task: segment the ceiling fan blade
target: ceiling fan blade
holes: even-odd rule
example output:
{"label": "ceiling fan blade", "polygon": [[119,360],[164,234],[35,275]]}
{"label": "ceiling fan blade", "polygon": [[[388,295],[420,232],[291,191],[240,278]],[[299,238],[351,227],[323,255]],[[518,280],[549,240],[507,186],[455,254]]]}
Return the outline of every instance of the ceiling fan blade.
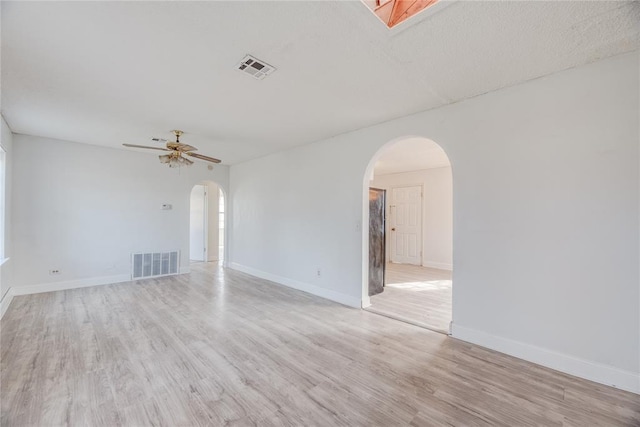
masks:
{"label": "ceiling fan blade", "polygon": [[146,146],[131,144],[126,144],[126,143],[122,146],[137,148],[152,149],[166,151],[172,151],[170,150],[165,148],[157,147]]}
{"label": "ceiling fan blade", "polygon": [[189,152],[185,152],[184,154],[188,155],[195,158],[211,162],[216,163],[221,163],[221,160],[203,155]]}

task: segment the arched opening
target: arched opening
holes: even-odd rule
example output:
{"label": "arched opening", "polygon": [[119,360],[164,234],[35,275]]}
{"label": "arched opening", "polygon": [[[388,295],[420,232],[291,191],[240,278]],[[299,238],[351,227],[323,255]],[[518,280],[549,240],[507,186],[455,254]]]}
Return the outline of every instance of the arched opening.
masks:
{"label": "arched opening", "polygon": [[366,171],[363,184],[363,309],[440,332],[449,333],[452,319],[452,242],[453,228],[452,195],[453,191],[451,166],[448,156],[437,143],[422,137],[403,137],[388,143],[374,155]]}
{"label": "arched opening", "polygon": [[220,186],[210,181],[204,181],[193,186],[190,196],[189,251],[189,258],[191,262],[215,262],[221,265],[225,257],[225,199],[224,192]]}

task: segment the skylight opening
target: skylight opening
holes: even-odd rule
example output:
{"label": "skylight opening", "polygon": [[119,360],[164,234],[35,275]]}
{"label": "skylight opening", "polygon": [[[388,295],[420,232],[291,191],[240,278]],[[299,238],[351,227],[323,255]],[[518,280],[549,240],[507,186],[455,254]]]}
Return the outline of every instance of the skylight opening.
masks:
{"label": "skylight opening", "polygon": [[362,0],[388,28],[392,28],[412,17],[436,3],[439,0]]}

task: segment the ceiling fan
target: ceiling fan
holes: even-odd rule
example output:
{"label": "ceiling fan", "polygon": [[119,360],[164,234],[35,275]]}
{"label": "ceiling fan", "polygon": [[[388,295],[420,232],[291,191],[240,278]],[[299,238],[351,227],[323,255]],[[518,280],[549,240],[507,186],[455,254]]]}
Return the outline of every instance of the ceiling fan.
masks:
{"label": "ceiling fan", "polygon": [[123,144],[123,146],[137,148],[151,149],[165,151],[169,152],[169,154],[161,155],[159,157],[161,163],[170,165],[168,167],[173,167],[188,166],[195,163],[184,156],[186,155],[198,159],[214,163],[220,163],[221,160],[207,156],[195,153],[192,151],[197,151],[197,148],[180,142],[179,139],[184,132],[179,130],[174,130],[172,131],[176,138],[175,142],[170,141],[166,143],[166,148],[158,147],[146,146],[131,144]]}

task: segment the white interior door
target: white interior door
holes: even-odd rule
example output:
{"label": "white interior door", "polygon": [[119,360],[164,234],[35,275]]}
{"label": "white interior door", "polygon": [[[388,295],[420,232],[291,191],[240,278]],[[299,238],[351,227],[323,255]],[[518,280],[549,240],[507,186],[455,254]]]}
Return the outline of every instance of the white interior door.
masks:
{"label": "white interior door", "polygon": [[422,239],[422,186],[412,186],[410,187],[401,187],[392,189],[392,195],[390,203],[390,237],[391,241],[390,250],[390,257],[392,262],[421,265]]}
{"label": "white interior door", "polygon": [[205,261],[207,248],[207,216],[206,185],[195,185],[191,192],[190,205],[190,260],[197,261]]}

